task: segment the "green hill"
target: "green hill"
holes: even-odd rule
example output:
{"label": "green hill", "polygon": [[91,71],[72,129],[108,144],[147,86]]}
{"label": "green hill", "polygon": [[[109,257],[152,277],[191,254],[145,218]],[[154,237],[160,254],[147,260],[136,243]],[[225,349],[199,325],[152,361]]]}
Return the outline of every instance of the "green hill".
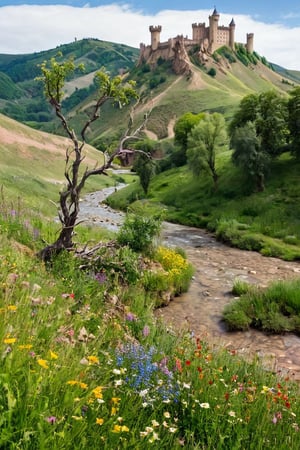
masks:
{"label": "green hill", "polygon": [[[49,107],[43,100],[42,85],[34,80],[40,73],[38,65],[61,52],[64,58],[73,57],[76,64],[83,63],[85,67],[85,77],[80,73],[75,73],[75,79],[71,80],[66,90],[68,96],[75,95],[70,105],[75,106],[93,89],[93,78],[91,74],[103,67],[113,75],[130,70],[134,65],[138,57],[138,50],[125,45],[112,43],[94,39],[85,39],[68,44],[65,44],[51,50],[22,55],[10,55],[0,54],[0,112],[22,122],[27,122],[35,126],[53,121],[53,116]],[[50,128],[53,132],[55,127]]]}

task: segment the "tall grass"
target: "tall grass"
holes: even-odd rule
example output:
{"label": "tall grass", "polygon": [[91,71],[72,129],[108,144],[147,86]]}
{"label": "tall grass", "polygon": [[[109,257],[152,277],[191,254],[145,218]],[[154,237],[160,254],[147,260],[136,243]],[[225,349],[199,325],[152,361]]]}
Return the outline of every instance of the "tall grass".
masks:
{"label": "tall grass", "polygon": [[[278,378],[270,372],[265,371],[259,361],[246,362],[233,350],[210,348],[206,342],[189,331],[179,334],[154,318],[152,313],[153,303],[139,284],[121,284],[111,273],[109,278],[95,276],[88,270],[79,270],[78,261],[69,255],[62,255],[48,269],[21,245],[11,245],[18,242],[19,234],[11,231],[11,218],[1,214],[0,253],[0,447],[7,449],[85,449],[89,448],[118,449],[181,449],[202,449],[255,448],[298,449],[300,444],[299,418],[300,412],[299,387],[287,378]],[[178,251],[178,263],[169,267],[171,271],[184,264]],[[171,264],[165,251],[161,257]]]}

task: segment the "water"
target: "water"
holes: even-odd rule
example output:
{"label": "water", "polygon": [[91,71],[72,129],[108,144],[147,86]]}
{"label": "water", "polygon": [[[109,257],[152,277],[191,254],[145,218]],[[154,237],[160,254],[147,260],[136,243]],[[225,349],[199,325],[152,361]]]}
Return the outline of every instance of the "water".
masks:
{"label": "water", "polygon": [[[259,356],[267,368],[291,377],[300,380],[300,338],[294,334],[274,335],[269,335],[252,329],[245,332],[228,332],[222,318],[222,311],[225,305],[234,300],[231,291],[234,281],[238,278],[250,283],[265,286],[273,280],[286,279],[299,276],[300,272],[300,266],[298,262],[287,262],[274,258],[267,258],[255,252],[244,251],[226,246],[215,239],[210,233],[200,229],[168,223],[163,223],[162,239],[164,244],[173,247],[179,246],[185,250],[189,259],[195,268],[195,274],[188,292],[180,297],[176,298],[166,307],[158,309],[155,314],[160,317],[171,327],[177,330],[181,328],[195,333],[213,345],[229,348],[246,357]],[[89,222],[116,231],[122,222],[124,217],[123,213],[115,211],[101,203],[116,188],[110,188],[87,195],[80,204],[81,211],[80,218],[84,218]]]}

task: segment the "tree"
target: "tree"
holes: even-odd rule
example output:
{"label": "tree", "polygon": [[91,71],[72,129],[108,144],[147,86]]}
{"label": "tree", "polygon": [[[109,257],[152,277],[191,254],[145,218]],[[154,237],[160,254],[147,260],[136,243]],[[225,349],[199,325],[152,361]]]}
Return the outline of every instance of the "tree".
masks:
{"label": "tree", "polygon": [[295,87],[290,93],[290,97],[288,101],[288,124],[290,133],[291,145],[291,152],[298,158],[300,158],[300,87]]}
{"label": "tree", "polygon": [[265,176],[269,168],[270,160],[270,155],[264,151],[263,151],[260,138],[256,134],[255,124],[252,122],[248,122],[242,127],[237,128],[232,137],[231,143],[234,150],[232,156],[233,163],[243,169],[250,178],[254,180],[256,189],[258,191],[263,191],[265,186],[264,185]]}
{"label": "tree", "polygon": [[174,159],[175,159],[174,163],[178,166],[185,165],[187,161],[186,155],[188,139],[190,133],[193,127],[201,121],[205,115],[205,113],[194,114],[189,112],[181,116],[176,122],[174,126],[174,143],[179,146],[179,150],[174,154]]}
{"label": "tree", "polygon": [[64,93],[63,89],[66,79],[71,76],[76,69],[83,69],[82,65],[76,67],[73,60],[60,61],[61,54],[56,57],[44,62],[40,66],[42,74],[38,79],[43,82],[45,95],[55,112],[72,144],[71,150],[66,150],[66,160],[65,169],[66,187],[60,192],[59,211],[59,218],[62,226],[58,237],[56,241],[42,249],[39,255],[46,262],[65,249],[72,249],[74,245],[72,239],[74,228],[77,224],[80,194],[89,176],[104,174],[111,165],[115,157],[121,155],[125,143],[130,139],[136,139],[145,122],[133,132],[132,125],[133,125],[132,114],[130,118],[128,128],[121,140],[117,149],[105,160],[103,164],[92,169],[86,167],[83,172],[79,170],[84,159],[83,149],[86,141],[86,133],[90,125],[99,118],[99,111],[103,104],[111,99],[121,107],[126,105],[133,99],[137,99],[134,81],[129,81],[124,85],[120,76],[112,78],[102,71],[96,72],[97,97],[91,113],[80,132],[80,139],[69,125],[68,120],[62,113],[61,104]]}
{"label": "tree", "polygon": [[288,136],[287,117],[287,103],[285,99],[275,91],[267,91],[260,94],[251,94],[243,98],[240,103],[239,108],[234,115],[229,128],[230,137],[232,137],[237,128],[245,126],[248,121],[254,123],[257,136],[261,139],[261,146],[263,151],[267,153],[272,157],[278,156],[285,148]]}
{"label": "tree", "polygon": [[145,194],[147,195],[150,182],[156,171],[156,165],[153,159],[153,154],[155,153],[157,146],[157,142],[153,141],[149,139],[145,139],[132,145],[136,153],[133,165],[133,169],[139,177],[140,183],[143,189]]}
{"label": "tree", "polygon": [[217,189],[218,178],[219,178],[216,167],[216,155],[227,142],[227,136],[224,117],[218,113],[214,113],[212,114],[206,114],[202,120],[192,129],[188,140],[188,145],[187,156],[188,164],[195,175],[198,176],[202,170],[208,172],[212,177],[215,189]]}

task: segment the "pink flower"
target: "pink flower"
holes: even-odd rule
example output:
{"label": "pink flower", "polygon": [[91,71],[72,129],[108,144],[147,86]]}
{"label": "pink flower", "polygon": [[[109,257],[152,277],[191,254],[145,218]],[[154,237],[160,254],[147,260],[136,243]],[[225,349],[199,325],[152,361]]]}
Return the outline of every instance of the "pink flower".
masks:
{"label": "pink flower", "polygon": [[149,326],[145,325],[143,329],[143,333],[142,331],[144,337],[145,337],[149,336],[150,332],[150,330]]}
{"label": "pink flower", "polygon": [[57,418],[54,416],[50,416],[45,419],[48,423],[53,424],[56,422]]}

